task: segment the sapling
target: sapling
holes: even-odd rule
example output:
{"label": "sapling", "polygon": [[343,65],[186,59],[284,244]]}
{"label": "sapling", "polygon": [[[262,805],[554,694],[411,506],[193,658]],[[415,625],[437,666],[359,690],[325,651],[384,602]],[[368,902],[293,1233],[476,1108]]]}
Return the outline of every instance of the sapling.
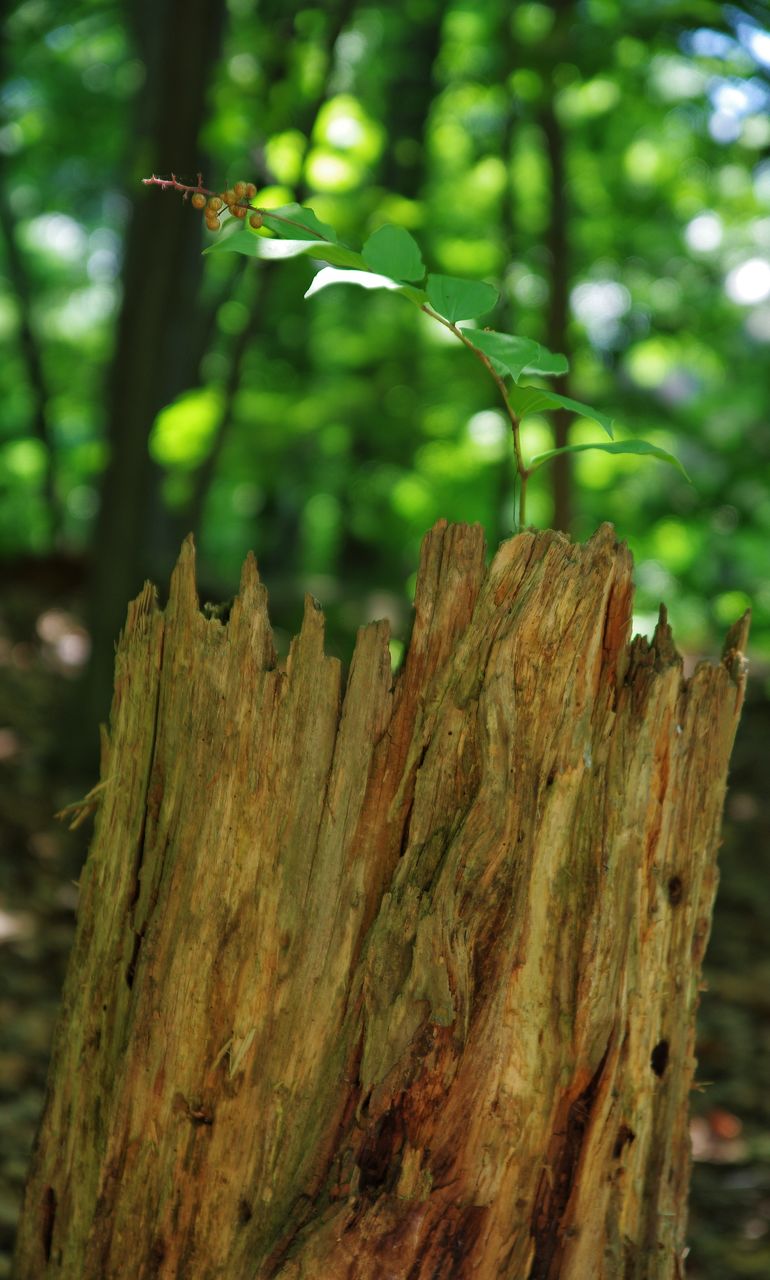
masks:
{"label": "sapling", "polygon": [[[529,338],[482,328],[460,328],[460,322],[476,321],[493,310],[499,299],[498,290],[489,283],[427,272],[418,243],[405,228],[387,223],[373,232],[359,252],[339,240],[332,226],[320,221],[311,208],[294,203],[275,208],[259,207],[256,185],[240,181],[219,194],[204,187],[201,173],[195,186],[182,183],[172,174],[170,178],[149,177],[144,183],[181,192],[203,215],[208,230],[217,233],[226,222],[225,235],[205,251],[236,252],[254,258],[285,259],[303,254],[326,264],[318,271],[305,294],[306,298],[333,284],[355,284],[365,288],[381,288],[397,292],[454,335],[483,366],[495,384],[511,427],[516,476],[519,482],[518,528],[525,525],[528,480],[539,468],[558,455],[596,449],[611,453],[653,456],[677,467],[688,478],[680,462],[668,451],[641,439],[615,441],[611,416],[538,384],[522,383],[522,378],[548,378],[565,374],[569,368],[566,357]],[[597,423],[610,440],[567,445],[524,459],[520,427],[525,417],[560,407]]]}

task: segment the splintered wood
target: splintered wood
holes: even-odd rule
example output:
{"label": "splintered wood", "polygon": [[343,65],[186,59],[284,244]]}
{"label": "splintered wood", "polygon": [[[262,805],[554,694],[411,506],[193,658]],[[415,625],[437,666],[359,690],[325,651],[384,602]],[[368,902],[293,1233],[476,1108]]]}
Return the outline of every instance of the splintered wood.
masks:
{"label": "splintered wood", "polygon": [[403,670],[392,677],[386,622],[362,628],[344,687],[339,662],[323,654],[323,614],[311,598],[286,662],[275,661],[265,592],[250,556],[227,626],[198,610],[192,542],[185,543],[162,613],[149,586],[131,606],[117,656],[114,698],[96,829],[83,879],[78,927],[53,1054],[49,1094],[32,1167],[17,1248],[18,1280],[440,1280],[668,1278],[682,1275],[689,1163],[687,1123],[701,963],[709,932],[727,767],[744,689],[746,619],[730,631],[722,661],[685,679],[663,612],[652,642],[630,639],[632,560],[607,525],[585,546],[552,532],[520,534],[502,545],[487,569],[482,529],[441,522],[424,538],[413,629]]}

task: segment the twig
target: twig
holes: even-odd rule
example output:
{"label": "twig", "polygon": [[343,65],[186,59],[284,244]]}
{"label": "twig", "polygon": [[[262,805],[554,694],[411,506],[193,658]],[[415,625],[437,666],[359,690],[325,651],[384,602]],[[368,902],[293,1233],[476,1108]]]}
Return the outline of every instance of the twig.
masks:
{"label": "twig", "polygon": [[[185,200],[192,194],[201,194],[205,196],[221,198],[221,194],[206,188],[202,186],[202,175],[198,173],[198,185],[193,185],[181,183],[172,172],[171,178],[164,178],[153,175],[149,178],[141,179],[144,185],[159,185],[162,190],[175,190],[181,192]],[[241,199],[233,203],[238,207],[244,208],[263,215],[283,224],[299,228],[311,236],[326,243],[326,237],[304,223],[277,213],[271,209],[252,205],[248,199]]]}
{"label": "twig", "polygon": [[110,780],[106,779],[96,785],[81,799],[65,806],[53,815],[57,820],[67,820],[73,818],[68,823],[69,830],[73,831],[83,824],[87,817],[99,807],[102,799],[102,793],[107,786]]}

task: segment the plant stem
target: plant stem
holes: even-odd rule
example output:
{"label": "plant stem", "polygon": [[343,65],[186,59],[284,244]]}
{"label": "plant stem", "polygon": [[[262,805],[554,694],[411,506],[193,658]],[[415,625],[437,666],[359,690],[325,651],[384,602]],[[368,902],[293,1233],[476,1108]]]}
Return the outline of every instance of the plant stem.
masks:
{"label": "plant stem", "polygon": [[520,421],[512,407],[508,398],[503,378],[498,374],[487,355],[473,345],[458,326],[444,318],[427,305],[422,305],[421,310],[448,329],[462,342],[483,365],[497,386],[511,425],[513,440],[516,469],[521,482],[518,519],[517,524],[519,528],[523,527],[526,510],[526,491],[530,470],[525,466],[521,449],[520,428]]}

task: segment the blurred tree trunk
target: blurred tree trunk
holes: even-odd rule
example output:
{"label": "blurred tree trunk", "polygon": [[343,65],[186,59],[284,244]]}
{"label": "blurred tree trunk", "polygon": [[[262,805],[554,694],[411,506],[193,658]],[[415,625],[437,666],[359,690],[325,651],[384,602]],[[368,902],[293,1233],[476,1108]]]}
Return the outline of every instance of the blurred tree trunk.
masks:
{"label": "blurred tree trunk", "polygon": [[[569,314],[569,294],[572,269],[569,244],[570,215],[568,201],[566,138],[552,92],[548,92],[538,120],[544,136],[549,188],[549,217],[545,235],[545,243],[549,259],[549,300],[546,331],[546,345],[553,351],[570,354],[567,333]],[[544,51],[546,83],[552,85],[555,72],[561,63],[570,57],[572,24],[576,17],[574,0],[554,0],[555,22]],[[553,500],[553,527],[569,533],[572,526],[572,461],[569,455],[560,455],[553,460],[550,474]],[[554,447],[561,448],[568,444],[570,416],[564,409],[553,413]],[[564,375],[554,381],[554,388],[560,394],[569,394],[568,377]]]}
{"label": "blurred tree trunk", "polygon": [[385,86],[381,118],[388,123],[388,144],[381,158],[378,175],[382,185],[397,196],[417,200],[425,178],[425,133],[436,88],[433,69],[441,47],[442,28],[447,8],[441,0],[426,0],[419,5],[399,12],[399,20],[386,29],[382,57],[385,65],[391,67],[391,74]]}
{"label": "blurred tree trunk", "polygon": [[[239,334],[235,335],[230,346],[227,375],[224,380],[222,409],[212,435],[210,452],[196,471],[189,501],[174,522],[180,538],[191,530],[197,538],[201,533],[207,499],[218,470],[222,453],[233,428],[235,403],[241,383],[243,365],[249,349],[259,336],[265,342],[265,316],[269,314],[269,300],[275,285],[275,273],[267,262],[241,258],[228,281],[227,296],[237,296],[240,281],[245,295],[248,318]],[[278,107],[271,101],[273,110],[272,131],[277,133],[281,128],[299,130],[309,142],[321,108],[328,97],[335,66],[335,47],[354,10],[354,0],[339,0],[336,6],[326,12],[323,38],[317,46],[317,52],[325,59],[326,71],[316,93],[299,102],[292,94],[278,96]],[[261,71],[266,84],[285,84],[291,67],[295,13],[283,3],[274,7],[266,6],[263,19],[275,34],[272,59],[262,64]],[[304,166],[293,193],[298,203],[304,203],[309,194]],[[296,517],[287,536],[278,538],[283,550],[297,542]],[[253,177],[268,184],[277,180],[262,156],[263,172]]]}
{"label": "blurred tree trunk", "polygon": [[[549,257],[550,272],[546,343],[550,350],[567,354],[569,350],[567,333],[571,266],[568,241],[569,221],[567,201],[565,141],[563,129],[550,99],[539,117],[544,134],[549,176],[550,198],[550,215],[545,239]],[[572,525],[572,461],[569,455],[561,455],[553,459],[551,477],[553,504],[553,527],[569,533]],[[554,446],[560,448],[568,444],[570,415],[566,410],[558,410],[553,414]],[[568,374],[554,379],[554,388],[560,394],[569,394]]]}
{"label": "blurred tree trunk", "polygon": [[155,519],[153,496],[158,483],[148,452],[148,439],[157,411],[193,381],[199,353],[192,336],[201,268],[201,223],[179,197],[160,198],[139,185],[142,176],[173,171],[193,177],[201,166],[199,139],[211,69],[217,58],[226,0],[145,0],[126,9],[147,74],[138,98],[136,163],[141,168],[130,175],[135,199],[127,237],[122,282],[122,304],[107,395],[107,433],[109,456],[102,484],[101,505],[93,550],[90,616],[93,650],[83,720],[89,734],[108,709],[115,644],[127,598],[138,590],[148,570],[149,542],[147,531]]}
{"label": "blurred tree trunk", "polygon": [[[9,194],[8,163],[5,155],[0,155],[0,238],[5,244],[5,271],[14,297],[18,315],[18,335],[17,342],[24,369],[31,406],[30,426],[32,433],[42,445],[45,457],[42,484],[42,495],[45,505],[50,543],[56,549],[60,539],[62,519],[61,501],[56,482],[55,440],[49,410],[50,394],[34,317],[35,286],[27,271],[23,254],[17,242],[17,227]],[[3,15],[0,7],[0,22]]]}
{"label": "blurred tree trunk", "polygon": [[143,1278],[329,1280],[680,1277],[690,1160],[687,1119],[701,962],[709,931],[727,764],[743,694],[745,621],[731,631],[721,665],[702,664],[687,682],[663,615],[652,642],[630,639],[631,557],[607,525],[584,547],[556,533],[523,533],[502,545],[488,571],[481,528],[440,523],[424,539],[408,659],[393,682],[385,622],[361,629],[343,697],[339,663],[323,654],[323,617],[312,598],[286,663],[276,666],[263,587],[250,557],[227,625],[199,613],[191,542],[184,547],[164,613],[148,586],[131,606],[119,650],[96,832],[83,877],[79,923],[17,1247],[16,1280]]}

